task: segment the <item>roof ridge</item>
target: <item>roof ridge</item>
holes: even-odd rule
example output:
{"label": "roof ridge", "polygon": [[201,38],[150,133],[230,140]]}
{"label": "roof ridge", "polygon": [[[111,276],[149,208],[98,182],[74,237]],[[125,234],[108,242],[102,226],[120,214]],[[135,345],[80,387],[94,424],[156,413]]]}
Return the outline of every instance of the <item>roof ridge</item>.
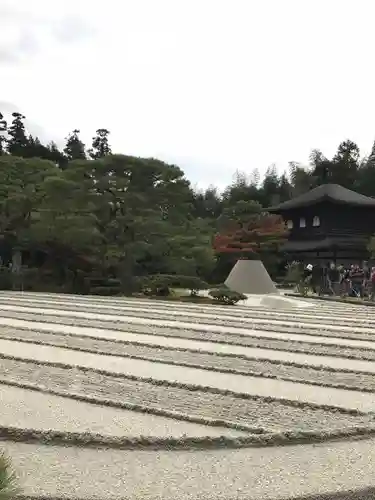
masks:
{"label": "roof ridge", "polygon": [[330,199],[335,202],[349,205],[366,206],[375,206],[375,199],[362,194],[335,183],[325,183],[327,184],[322,184],[309,191],[276,206],[269,207],[269,211],[273,211],[296,208],[298,207],[311,205],[319,202],[325,199]]}

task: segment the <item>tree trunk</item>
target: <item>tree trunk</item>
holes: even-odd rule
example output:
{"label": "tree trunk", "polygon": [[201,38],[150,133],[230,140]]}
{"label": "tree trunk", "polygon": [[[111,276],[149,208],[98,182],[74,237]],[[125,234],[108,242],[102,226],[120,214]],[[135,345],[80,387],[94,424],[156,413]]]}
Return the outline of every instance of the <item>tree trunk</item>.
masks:
{"label": "tree trunk", "polygon": [[20,290],[21,288],[21,281],[22,257],[22,253],[20,249],[18,248],[14,248],[12,252],[12,286],[13,290]]}

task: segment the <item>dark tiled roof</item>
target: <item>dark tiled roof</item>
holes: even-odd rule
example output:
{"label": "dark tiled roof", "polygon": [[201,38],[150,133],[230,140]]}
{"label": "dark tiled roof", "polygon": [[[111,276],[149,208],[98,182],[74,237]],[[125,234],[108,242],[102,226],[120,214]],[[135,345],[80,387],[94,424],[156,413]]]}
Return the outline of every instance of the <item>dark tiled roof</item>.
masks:
{"label": "dark tiled roof", "polygon": [[315,204],[321,201],[330,200],[337,203],[361,206],[375,207],[375,198],[365,196],[345,188],[337,184],[324,184],[295,198],[268,209],[270,211],[286,210]]}

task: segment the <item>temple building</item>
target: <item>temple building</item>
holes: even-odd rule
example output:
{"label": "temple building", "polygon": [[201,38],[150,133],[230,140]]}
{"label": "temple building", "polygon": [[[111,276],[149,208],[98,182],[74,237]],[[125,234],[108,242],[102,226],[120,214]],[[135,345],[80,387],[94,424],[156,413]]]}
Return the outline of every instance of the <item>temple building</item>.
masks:
{"label": "temple building", "polygon": [[375,199],[362,195],[336,184],[324,184],[295,198],[268,209],[270,213],[280,214],[286,222],[290,232],[288,239],[282,249],[286,254],[289,261],[296,260],[304,262],[309,261],[313,263],[333,261],[339,264],[361,263],[369,258],[367,247],[371,236],[375,235]]}

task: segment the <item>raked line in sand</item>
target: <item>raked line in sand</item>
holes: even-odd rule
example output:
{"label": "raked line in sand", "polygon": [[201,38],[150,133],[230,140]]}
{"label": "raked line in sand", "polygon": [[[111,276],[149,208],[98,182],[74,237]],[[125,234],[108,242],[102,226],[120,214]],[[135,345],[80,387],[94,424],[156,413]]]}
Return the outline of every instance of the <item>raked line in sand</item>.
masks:
{"label": "raked line in sand", "polygon": [[158,319],[165,314],[170,317],[179,319],[182,318],[190,319],[191,322],[203,321],[207,324],[211,324],[227,322],[244,327],[248,326],[266,324],[280,326],[297,326],[301,328],[309,327],[314,328],[348,331],[363,331],[369,333],[374,333],[373,321],[366,321],[362,323],[360,319],[352,322],[346,320],[341,322],[339,314],[335,319],[335,324],[326,325],[332,321],[332,317],[320,317],[317,315],[314,319],[306,318],[302,315],[295,317],[288,317],[277,318],[275,314],[271,313],[260,315],[233,316],[215,313],[214,307],[210,312],[192,312],[184,310],[171,310],[166,313],[157,308],[145,307],[113,307],[109,305],[95,305],[85,306],[62,301],[51,304],[45,301],[16,301],[13,305],[9,305],[8,300],[0,301],[0,310],[15,310],[16,307],[25,311],[35,310],[40,311],[48,310],[53,311],[58,310],[81,314],[88,313],[105,315],[110,315],[121,320],[122,317],[134,317],[147,315],[152,319]]}
{"label": "raked line in sand", "polygon": [[[162,345],[166,345],[167,340],[163,340],[162,330],[158,333],[152,332],[148,329],[149,323],[145,323],[141,317],[140,325],[145,324],[144,332],[128,332],[101,328],[89,327],[85,327],[38,321],[31,321],[4,317],[0,317],[0,326],[9,326],[35,330],[47,331],[81,335],[93,336],[126,340],[127,335],[130,339],[135,339],[134,335],[137,335],[137,342],[144,342],[159,343],[159,338]],[[326,345],[335,345],[375,350],[375,341],[359,340],[348,338],[316,336],[312,334],[280,333],[271,331],[253,330],[245,330],[246,337],[277,339],[289,341]],[[205,325],[201,325],[202,328],[192,328],[192,330],[201,331],[207,331],[221,333],[230,333],[244,335],[243,330],[238,328],[221,327],[209,328]],[[177,331],[185,328],[185,324],[181,322],[173,322]],[[170,340],[173,336],[166,336]],[[216,346],[216,350],[220,347]]]}
{"label": "raked line in sand", "polygon": [[[72,318],[80,318],[129,323],[143,324],[161,326],[174,327],[177,320],[169,320],[150,318],[145,318],[145,311],[142,311],[142,319],[136,316],[116,315],[105,314],[45,308],[38,308],[7,305],[1,305],[0,310],[14,312],[23,312],[44,315],[66,316]],[[322,329],[322,324],[311,324],[300,322],[296,324],[302,331],[307,328],[314,329],[318,331],[328,331],[348,333],[361,333],[374,334],[374,328],[356,327],[329,325]],[[179,326],[182,328],[201,330],[205,329],[209,331],[223,331],[245,332],[250,329],[246,327],[246,323],[241,324],[241,326],[229,326],[210,324],[205,324],[185,321],[187,322],[179,322]],[[251,329],[251,324],[267,324],[275,326],[291,327],[294,323],[283,321],[276,321],[268,319],[264,320],[254,320],[249,321],[249,326]],[[206,315],[202,315],[202,319],[206,317]],[[190,317],[186,316],[187,320]]]}
{"label": "raked line in sand", "polygon": [[[53,300],[54,298],[59,299],[85,300],[89,300],[93,299],[99,301],[114,300],[120,302],[124,301],[128,302],[144,301],[158,303],[163,301],[163,299],[148,297],[123,296],[119,295],[111,296],[87,295],[79,294],[44,292],[20,291],[0,290],[0,295],[19,297],[40,297]],[[346,303],[331,301],[318,301],[300,296],[302,297],[294,297],[298,300],[314,304],[314,307],[324,308],[331,307],[344,308],[348,305],[348,308],[359,308],[365,310],[369,309],[366,306],[350,302]],[[198,307],[206,304],[183,302],[177,302],[177,304],[189,307]],[[243,305],[243,301],[239,301],[236,307],[246,310],[248,306]],[[209,290],[200,292],[203,296],[207,296]],[[286,294],[282,292],[278,295],[282,297]],[[190,290],[185,289],[185,293]]]}
{"label": "raked line in sand", "polygon": [[[221,353],[273,360],[277,360],[281,362],[292,362],[314,366],[330,367],[334,369],[344,369],[367,372],[375,372],[375,364],[371,361],[342,358],[334,356],[303,353],[296,353],[292,351],[286,351],[232,345],[206,341],[185,339],[144,334],[118,332],[120,331],[80,327],[73,327],[51,323],[31,323],[21,320],[8,320],[7,325],[14,327],[20,327],[31,332],[36,331],[65,334],[106,339],[111,339],[170,348],[188,349],[211,353]],[[326,345],[346,346],[375,349],[374,343],[363,341],[353,341],[341,339],[336,343],[329,339]],[[278,338],[280,337],[267,335],[266,338]],[[314,344],[325,344],[316,340]],[[4,319],[0,318],[0,326]],[[67,337],[67,346],[69,346],[69,341]]]}
{"label": "raked line in sand", "polygon": [[[141,451],[91,450],[6,442],[2,443],[3,448],[12,457],[14,466],[20,474],[20,482],[24,495],[88,499],[175,500],[251,500],[292,499],[299,496],[313,494],[313,499],[317,500],[321,494],[365,488],[375,485],[375,440],[328,443],[317,445],[302,445],[277,448],[236,450],[194,451]],[[373,498],[365,496],[363,500]]]}
{"label": "raked line in sand", "polygon": [[291,400],[304,401],[322,405],[329,405],[368,412],[375,412],[375,394],[321,387],[319,388],[305,384],[255,377],[214,372],[193,368],[182,367],[154,362],[87,353],[48,346],[37,345],[12,341],[0,340],[0,352],[7,355],[38,361],[56,362],[105,370],[115,373],[130,375],[157,380],[205,386],[253,395],[277,397]]}
{"label": "raked line in sand", "polygon": [[247,435],[246,433],[227,428],[218,428],[181,421],[143,413],[77,401],[67,397],[61,397],[23,389],[12,386],[0,385],[0,399],[1,403],[0,426],[8,426],[23,429],[51,430],[65,432],[82,432],[97,433],[112,436],[125,436],[132,437],[149,436],[161,438],[190,436],[199,437],[210,436],[214,437],[227,436],[235,437]]}
{"label": "raked line in sand", "polygon": [[213,314],[221,314],[233,316],[257,316],[266,317],[270,315],[276,318],[288,318],[297,319],[304,315],[308,318],[313,319],[317,316],[331,318],[333,314],[337,317],[349,322],[354,321],[372,322],[375,317],[375,308],[362,306],[340,307],[338,303],[332,303],[328,306],[324,306],[322,302],[316,302],[314,308],[293,310],[289,309],[282,310],[264,307],[254,307],[237,305],[233,307],[214,305],[195,304],[184,302],[162,300],[110,297],[86,296],[76,296],[48,294],[9,292],[3,295],[0,291],[0,300],[5,299],[9,302],[26,301],[30,303],[37,301],[43,301],[52,305],[62,301],[67,302],[71,305],[91,306],[91,304],[98,305],[103,305],[127,308],[128,307],[138,307],[155,308],[159,310],[167,310],[193,312],[207,312]]}
{"label": "raked line in sand", "polygon": [[[136,302],[131,300],[127,301],[118,302],[110,300],[104,301],[77,301],[57,299],[53,300],[47,300],[42,298],[18,297],[4,297],[0,295],[0,304],[10,304],[22,306],[42,307],[49,306],[63,309],[67,306],[85,310],[88,308],[94,311],[99,309],[104,312],[108,311],[129,312],[140,312],[145,311],[151,313],[164,314],[169,314],[173,316],[186,315],[193,317],[201,317],[226,319],[234,321],[239,320],[249,321],[259,318],[263,319],[271,316],[275,319],[285,320],[297,322],[313,320],[318,323],[323,322],[332,321],[332,314],[336,311],[327,311],[325,315],[317,309],[314,314],[303,311],[299,312],[292,312],[266,309],[252,310],[238,310],[237,307],[201,306],[184,307],[184,304],[169,303],[166,301],[162,301],[158,304],[154,302],[150,304],[145,300]],[[363,318],[353,315],[346,317],[341,317],[341,314],[337,314],[335,318],[336,324],[351,326],[355,324],[363,326],[370,326],[375,323],[375,309],[373,315]]]}

